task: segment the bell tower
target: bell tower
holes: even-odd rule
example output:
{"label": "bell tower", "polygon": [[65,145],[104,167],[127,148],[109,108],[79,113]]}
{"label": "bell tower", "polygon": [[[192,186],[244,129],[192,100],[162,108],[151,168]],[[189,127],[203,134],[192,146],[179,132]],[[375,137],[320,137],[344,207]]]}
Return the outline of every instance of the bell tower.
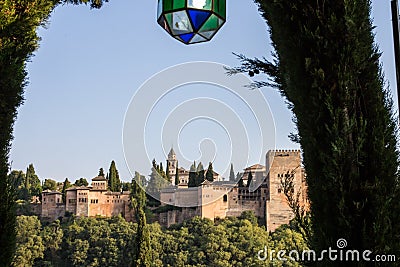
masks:
{"label": "bell tower", "polygon": [[176,169],[178,164],[178,161],[177,161],[175,152],[174,151],[172,147],[170,151],[170,153],[169,151],[167,162],[169,177],[171,178],[172,182],[173,185],[175,182]]}

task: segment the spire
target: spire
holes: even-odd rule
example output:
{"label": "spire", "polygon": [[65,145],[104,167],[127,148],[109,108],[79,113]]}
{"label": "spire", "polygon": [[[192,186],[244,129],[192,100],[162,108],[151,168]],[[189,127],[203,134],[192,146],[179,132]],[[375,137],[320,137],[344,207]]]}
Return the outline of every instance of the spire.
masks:
{"label": "spire", "polygon": [[176,155],[174,151],[172,146],[171,149],[168,155],[169,159],[171,157],[177,156]]}

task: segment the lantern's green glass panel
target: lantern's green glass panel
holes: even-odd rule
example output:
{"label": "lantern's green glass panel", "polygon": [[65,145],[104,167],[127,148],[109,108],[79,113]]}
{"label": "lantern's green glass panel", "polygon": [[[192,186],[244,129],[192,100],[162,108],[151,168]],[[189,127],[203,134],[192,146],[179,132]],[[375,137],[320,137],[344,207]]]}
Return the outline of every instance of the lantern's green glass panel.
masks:
{"label": "lantern's green glass panel", "polygon": [[199,32],[203,32],[207,31],[214,30],[218,29],[222,25],[224,21],[220,19],[214,14],[212,14],[204,24],[201,28]]}
{"label": "lantern's green glass panel", "polygon": [[189,43],[196,43],[208,41],[207,39],[202,36],[198,34],[196,34],[190,41]]}
{"label": "lantern's green glass panel", "polygon": [[214,0],[214,4],[213,9],[216,13],[224,19],[226,18],[226,0]]}
{"label": "lantern's green glass panel", "polygon": [[168,12],[173,10],[173,0],[163,0],[163,12]]}
{"label": "lantern's green glass panel", "polygon": [[186,0],[173,0],[173,9],[176,9],[185,8]]}
{"label": "lantern's green glass panel", "polygon": [[159,19],[163,11],[163,0],[158,0],[157,16],[157,19]]}
{"label": "lantern's green glass panel", "polygon": [[173,22],[172,17],[172,13],[169,13],[165,14],[165,19],[167,22],[170,28],[172,27],[172,20]]}
{"label": "lantern's green glass panel", "polygon": [[166,14],[166,18],[170,27],[172,34],[177,35],[189,33],[193,31],[191,24],[187,15],[186,11],[177,11],[179,12],[175,12],[168,14]]}
{"label": "lantern's green glass panel", "polygon": [[193,8],[207,10],[211,10],[212,8],[212,0],[188,0],[188,8]]}

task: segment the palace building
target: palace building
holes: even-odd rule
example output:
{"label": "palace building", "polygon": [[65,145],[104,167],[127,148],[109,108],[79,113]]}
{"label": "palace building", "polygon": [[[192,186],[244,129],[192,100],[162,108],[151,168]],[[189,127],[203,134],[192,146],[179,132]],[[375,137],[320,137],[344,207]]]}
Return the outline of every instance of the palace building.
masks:
{"label": "palace building", "polygon": [[[294,187],[294,194],[299,196],[300,204],[307,205],[305,174],[301,164],[301,152],[298,150],[274,150],[268,152],[266,156],[266,166],[256,164],[245,169],[242,178],[244,186],[240,186],[235,182],[217,180],[213,182],[205,181],[198,187],[187,187],[185,182],[184,185],[173,186],[161,190],[160,197],[162,204],[170,208],[159,214],[159,221],[161,225],[168,227],[173,224],[180,223],[192,217],[197,216],[214,220],[218,218],[224,218],[228,216],[240,216],[243,211],[252,211],[265,223],[268,230],[273,231],[282,224],[287,224],[294,216],[282,188],[282,179],[288,175],[293,179]],[[251,184],[247,187],[247,183],[250,173],[252,177]],[[171,149],[169,157],[173,158],[174,151]]]}
{"label": "palace building", "polygon": [[[265,165],[257,164],[245,168],[240,183],[222,180],[218,173],[214,173],[214,181],[205,180],[199,187],[188,187],[189,172],[183,168],[177,168],[178,164],[175,153],[172,148],[167,159],[167,164],[170,177],[174,177],[178,169],[179,185],[173,183],[160,191],[161,208],[157,213],[158,222],[163,226],[168,227],[173,224],[180,223],[195,216],[206,218],[213,220],[230,216],[239,216],[245,211],[253,211],[258,218],[266,225],[267,230],[273,231],[282,224],[287,224],[294,216],[292,211],[288,204],[282,184],[283,177],[290,177],[295,185],[292,189],[295,196],[299,196],[300,204],[307,208],[308,204],[304,170],[301,164],[301,152],[297,150],[272,150],[267,153]],[[133,221],[133,214],[130,208],[130,192],[112,192],[108,190],[107,180],[101,175],[92,179],[91,185],[67,188],[65,196],[65,204],[61,192],[48,190],[42,191],[41,217],[50,221],[69,214],[88,217],[108,217],[121,215],[128,221]],[[249,177],[252,177],[249,184]]]}

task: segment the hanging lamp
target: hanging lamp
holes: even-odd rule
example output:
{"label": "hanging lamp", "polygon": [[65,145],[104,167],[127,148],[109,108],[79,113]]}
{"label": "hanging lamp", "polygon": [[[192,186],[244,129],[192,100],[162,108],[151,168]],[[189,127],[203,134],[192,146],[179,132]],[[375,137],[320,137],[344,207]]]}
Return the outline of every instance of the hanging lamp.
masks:
{"label": "hanging lamp", "polygon": [[222,27],[226,20],[226,0],[158,0],[158,7],[157,18],[158,24],[168,32],[171,36],[185,44],[191,44],[210,41],[219,29]]}

